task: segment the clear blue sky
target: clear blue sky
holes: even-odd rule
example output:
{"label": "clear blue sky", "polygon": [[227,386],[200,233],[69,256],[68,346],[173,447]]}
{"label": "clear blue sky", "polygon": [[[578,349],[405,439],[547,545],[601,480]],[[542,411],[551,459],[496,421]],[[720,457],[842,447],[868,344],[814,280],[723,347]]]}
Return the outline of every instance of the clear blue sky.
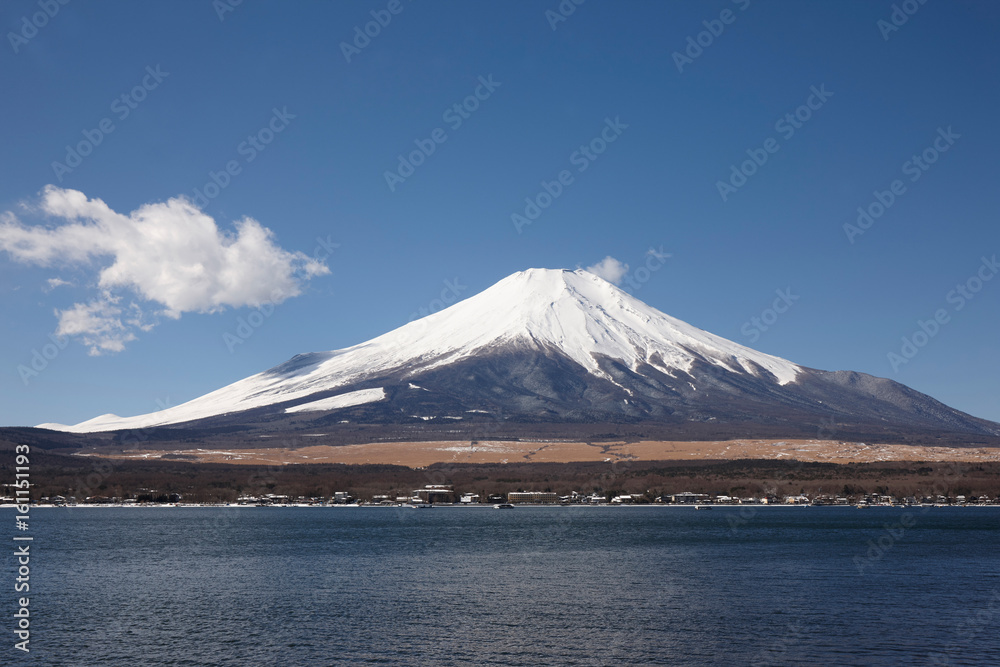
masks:
{"label": "clear blue sky", "polygon": [[[992,2],[928,2],[890,31],[893,2],[613,2],[589,0],[557,22],[558,0],[503,2],[245,2],[225,12],[228,0],[143,3],[72,1],[47,18],[36,0],[9,0],[0,5],[0,90],[4,90],[0,134],[0,424],[73,423],[107,412],[132,415],[183,402],[303,352],[347,347],[403,324],[449,290],[468,297],[511,273],[529,267],[588,267],[609,256],[631,266],[622,284],[647,303],[703,329],[813,368],[857,370],[897,380],[971,414],[1000,421],[1000,278],[976,284],[983,260],[1000,253],[998,104],[1000,5]],[[511,218],[566,169],[571,180],[532,223],[516,228]],[[852,243],[843,229],[896,181],[898,196]],[[233,343],[271,276],[285,290],[243,341]],[[887,358],[939,311],[943,322],[897,370]],[[434,152],[390,189],[385,173],[435,135]],[[235,174],[196,210],[169,199],[194,195],[230,164]],[[718,185],[753,154],[767,160],[731,190]],[[375,12],[387,25],[345,52]],[[672,256],[655,272],[642,272],[650,248]],[[767,310],[787,287],[796,299],[776,317]],[[97,209],[86,200],[103,200],[102,225],[76,215]],[[959,284],[981,289],[969,299],[951,292]],[[64,348],[44,347],[62,326]],[[905,164],[926,151],[934,164]],[[79,163],[66,152],[84,142]],[[603,153],[575,153],[588,144]],[[751,318],[772,322],[765,332]]]}

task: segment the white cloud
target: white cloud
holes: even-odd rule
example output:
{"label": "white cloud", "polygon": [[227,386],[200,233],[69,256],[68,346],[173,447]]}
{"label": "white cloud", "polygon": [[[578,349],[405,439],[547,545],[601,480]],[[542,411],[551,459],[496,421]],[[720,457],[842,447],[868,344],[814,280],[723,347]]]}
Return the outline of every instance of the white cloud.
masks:
{"label": "white cloud", "polygon": [[55,312],[59,318],[59,324],[56,332],[56,336],[77,336],[89,347],[92,356],[108,352],[120,352],[124,349],[125,343],[137,339],[132,330],[135,327],[149,329],[141,325],[141,311],[136,304],[131,304],[123,319],[123,311],[117,304],[120,298],[109,295],[86,304],[77,303],[71,308]]}
{"label": "white cloud", "polygon": [[610,256],[606,256],[603,260],[594,265],[587,267],[586,270],[616,285],[620,285],[622,280],[630,266],[615,259]]}
{"label": "white cloud", "polygon": [[63,280],[57,277],[55,278],[51,278],[47,280],[47,288],[43,288],[43,291],[49,292],[61,286],[71,286],[74,284],[72,282]]}
{"label": "white cloud", "polygon": [[[237,221],[233,232],[220,230],[213,219],[183,197],[144,205],[125,216],[112,210],[101,199],[88,199],[82,192],[49,186],[43,190],[39,211],[57,220],[55,226],[24,225],[11,213],[0,214],[0,248],[19,261],[46,267],[70,264],[100,267],[97,277],[97,295],[91,300],[57,312],[60,335],[78,335],[91,349],[92,354],[120,351],[126,342],[136,339],[133,331],[150,329],[143,308],[152,303],[153,314],[176,318],[187,312],[211,313],[226,309],[280,302],[300,294],[304,282],[313,277],[330,273],[324,263],[299,252],[288,252],[275,244],[273,233],[251,217]],[[126,307],[119,305],[124,292],[138,298]],[[51,288],[65,283],[56,278],[48,280]]]}

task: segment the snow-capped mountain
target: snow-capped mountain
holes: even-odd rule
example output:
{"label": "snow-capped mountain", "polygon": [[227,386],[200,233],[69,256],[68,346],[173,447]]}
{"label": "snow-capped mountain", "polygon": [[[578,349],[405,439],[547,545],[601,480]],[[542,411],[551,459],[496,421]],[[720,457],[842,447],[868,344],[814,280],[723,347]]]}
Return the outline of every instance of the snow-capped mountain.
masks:
{"label": "snow-capped mountain", "polygon": [[45,423],[40,427],[75,432],[109,431],[184,424],[186,428],[262,424],[405,424],[450,421],[458,432],[463,425],[487,419],[521,422],[696,422],[743,423],[833,420],[1000,435],[1000,425],[971,417],[894,382],[856,373],[815,371],[718,337],[656,310],[608,282],[586,271],[532,269],[516,273],[471,298],[359,345],[336,351],[298,355],[285,363],[175,407],[136,417],[103,416],[72,426]]}

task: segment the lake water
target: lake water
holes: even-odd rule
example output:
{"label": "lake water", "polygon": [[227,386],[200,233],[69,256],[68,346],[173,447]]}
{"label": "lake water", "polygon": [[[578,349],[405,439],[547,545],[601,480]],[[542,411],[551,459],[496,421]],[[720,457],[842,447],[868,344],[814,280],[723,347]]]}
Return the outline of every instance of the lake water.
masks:
{"label": "lake water", "polygon": [[[445,508],[245,508],[36,509],[32,515],[31,654],[15,652],[8,613],[2,664],[87,665],[731,665],[752,664],[819,665],[1000,665],[1000,508],[758,508],[752,513],[738,508],[590,507]],[[12,584],[3,583],[5,609],[14,611]],[[12,557],[4,560],[7,582],[15,577]],[[2,510],[0,519],[13,525],[13,510]]]}

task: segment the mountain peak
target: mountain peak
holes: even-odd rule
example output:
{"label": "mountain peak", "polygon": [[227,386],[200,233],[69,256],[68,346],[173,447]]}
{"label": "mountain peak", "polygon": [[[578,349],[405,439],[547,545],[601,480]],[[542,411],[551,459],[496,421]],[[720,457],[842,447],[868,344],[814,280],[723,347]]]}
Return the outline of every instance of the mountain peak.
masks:
{"label": "mountain peak", "polygon": [[613,290],[617,289],[614,285],[594,274],[581,269],[574,270],[562,269],[532,268],[516,272],[499,281],[481,294],[491,293],[493,299],[500,293],[513,291],[522,295],[522,301],[535,300],[568,292],[578,292],[594,286],[602,285]]}
{"label": "mountain peak", "polygon": [[686,373],[697,360],[733,371],[758,374],[762,368],[781,385],[794,381],[800,369],[796,364],[756,351],[701,330],[651,307],[613,284],[586,270],[546,269],[529,269],[512,274],[481,293],[425,319],[423,326],[451,330],[458,324],[477,329],[481,334],[479,345],[468,339],[463,347],[486,347],[489,343],[518,342],[557,349],[596,375],[607,375],[600,367],[601,357],[615,359],[633,370],[642,364],[652,364],[669,373],[679,370]]}

